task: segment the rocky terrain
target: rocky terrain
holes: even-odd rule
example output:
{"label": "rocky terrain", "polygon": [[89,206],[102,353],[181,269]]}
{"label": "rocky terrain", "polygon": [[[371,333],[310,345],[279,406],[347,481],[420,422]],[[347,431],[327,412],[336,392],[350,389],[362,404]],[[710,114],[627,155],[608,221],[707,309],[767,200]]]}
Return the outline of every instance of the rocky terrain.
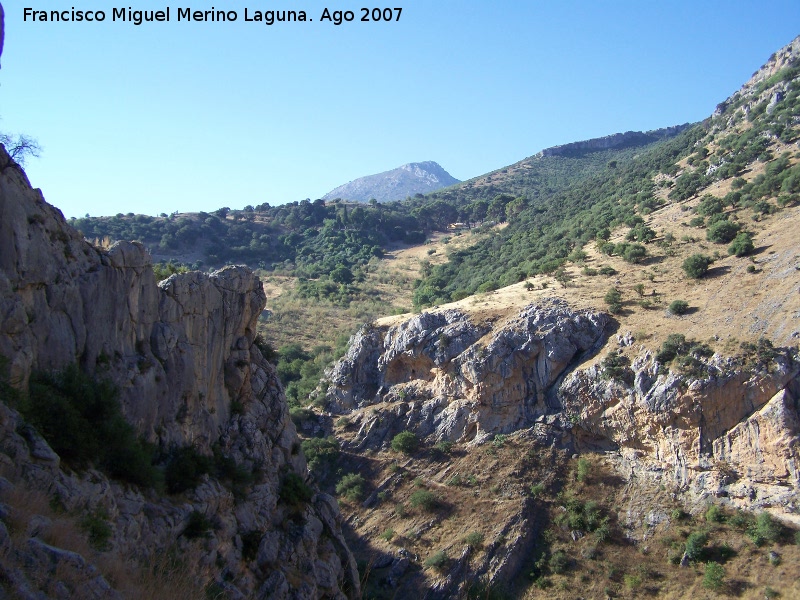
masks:
{"label": "rocky terrain", "polygon": [[690,125],[687,124],[643,132],[636,132],[632,131],[556,146],[544,149],[535,156],[577,156],[587,153],[601,150],[627,148],[647,145],[655,141],[675,136]]}
{"label": "rocky terrain", "polygon": [[[55,372],[76,363],[86,373],[113,382],[119,388],[122,412],[138,433],[165,453],[188,447],[199,456],[219,453],[233,468],[257,475],[236,495],[217,478],[206,474],[198,486],[174,497],[113,482],[97,471],[73,471],[65,466],[44,440],[10,407],[3,405],[0,457],[2,473],[3,554],[0,583],[8,594],[39,598],[41,593],[70,598],[90,582],[81,597],[116,598],[113,586],[92,563],[92,559],[45,543],[42,539],[49,527],[45,515],[19,517],[27,507],[12,501],[27,492],[43,492],[52,504],[72,514],[102,513],[108,549],[141,565],[172,550],[188,557],[187,574],[200,585],[221,587],[231,597],[295,598],[358,597],[359,583],[353,559],[342,538],[336,501],[305,487],[306,466],[275,370],[254,346],[256,321],[266,302],[259,280],[246,268],[229,267],[208,275],[195,272],[175,275],[157,285],[147,253],[136,243],[118,243],[106,251],[84,241],[44,199],[2,151],[5,167],[0,175],[0,353],[8,359],[9,382],[23,391],[33,372]],[[186,532],[193,522],[206,524],[198,543]],[[286,492],[286,485],[310,491],[299,500]],[[59,582],[63,569],[76,574]]]}
{"label": "rocky terrain", "polygon": [[392,170],[359,178],[338,187],[324,195],[321,199],[330,200],[338,198],[363,202],[375,199],[381,202],[404,199],[417,194],[425,194],[460,182],[453,177],[437,163],[432,161],[426,161],[418,163],[409,163]]}

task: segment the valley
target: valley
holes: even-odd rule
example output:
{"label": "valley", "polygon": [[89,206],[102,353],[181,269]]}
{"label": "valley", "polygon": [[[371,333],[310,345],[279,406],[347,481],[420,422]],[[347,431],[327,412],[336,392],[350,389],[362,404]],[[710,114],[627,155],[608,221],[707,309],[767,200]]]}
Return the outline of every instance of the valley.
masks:
{"label": "valley", "polygon": [[0,593],[13,597],[149,598],[148,573],[169,580],[169,597],[258,598],[800,598],[800,245],[800,41],[799,37],[776,53],[747,83],[700,123],[615,135],[546,149],[511,166],[439,190],[386,202],[334,198],[153,217],[133,213],[65,220],[13,161],[0,174]]}

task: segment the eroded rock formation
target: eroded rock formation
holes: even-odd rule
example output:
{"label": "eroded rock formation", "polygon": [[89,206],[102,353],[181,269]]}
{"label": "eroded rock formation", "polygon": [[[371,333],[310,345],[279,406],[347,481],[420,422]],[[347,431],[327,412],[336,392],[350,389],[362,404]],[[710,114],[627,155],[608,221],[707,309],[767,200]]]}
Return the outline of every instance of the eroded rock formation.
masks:
{"label": "eroded rock formation", "polygon": [[358,407],[371,406],[369,413],[359,413],[361,428],[354,442],[358,447],[378,448],[388,443],[392,436],[405,429],[440,440],[467,441],[484,439],[488,434],[507,433],[532,425],[536,418],[546,414],[554,385],[567,369],[602,346],[609,319],[604,313],[589,311],[572,311],[564,301],[553,299],[540,304],[529,306],[515,316],[497,323],[486,321],[473,323],[467,314],[454,310],[437,313],[422,313],[401,324],[385,329],[373,327],[362,329],[353,339],[348,354],[330,371],[327,397],[331,410],[344,414]]}

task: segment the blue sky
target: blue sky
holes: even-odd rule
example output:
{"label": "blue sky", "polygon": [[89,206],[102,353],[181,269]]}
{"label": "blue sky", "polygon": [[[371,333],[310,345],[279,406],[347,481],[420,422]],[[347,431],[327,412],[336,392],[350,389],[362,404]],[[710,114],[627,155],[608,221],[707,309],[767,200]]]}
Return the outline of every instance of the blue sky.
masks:
{"label": "blue sky", "polygon": [[[36,136],[45,151],[26,168],[32,183],[68,216],[191,211],[317,198],[343,182],[415,161],[436,160],[456,178],[465,179],[508,165],[549,146],[629,130],[644,130],[703,119],[750,76],[773,52],[800,33],[800,1],[735,2],[486,2],[401,0],[363,5],[403,7],[399,23],[359,23],[361,3],[287,0],[260,3],[231,0],[192,4],[130,0],[133,9],[171,8],[172,22],[134,25],[110,21],[110,2],[6,0],[6,41],[0,74],[0,131]],[[23,6],[39,9],[106,9],[105,23],[23,23]],[[268,25],[244,22],[244,7],[254,10],[305,10],[313,22]],[[189,6],[199,11],[214,7],[238,11],[237,23],[177,23],[177,8]],[[318,21],[324,8],[355,11],[356,21],[338,26]]]}

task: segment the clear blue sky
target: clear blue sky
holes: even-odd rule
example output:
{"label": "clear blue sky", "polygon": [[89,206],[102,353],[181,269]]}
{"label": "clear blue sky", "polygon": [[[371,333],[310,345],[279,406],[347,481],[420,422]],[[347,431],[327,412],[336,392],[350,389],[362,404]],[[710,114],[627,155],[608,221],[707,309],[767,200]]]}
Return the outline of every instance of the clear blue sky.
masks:
{"label": "clear blue sky", "polygon": [[[319,21],[325,2],[294,0],[252,3],[229,0],[187,5],[195,9],[222,8],[239,11],[237,23],[177,23],[177,4],[129,0],[130,7],[145,9],[171,7],[172,23],[111,23],[111,3],[76,0],[5,0],[7,37],[0,74],[0,131],[36,136],[45,152],[27,166],[30,179],[67,216],[207,210],[268,202],[274,205],[322,195],[341,183],[414,161],[435,160],[458,179],[467,179],[520,160],[548,146],[629,130],[646,130],[705,118],[779,48],[800,33],[800,4],[797,0],[750,2],[582,2],[403,0],[372,5],[404,8],[399,23],[358,23],[360,3],[344,0],[326,6],[355,11],[357,21],[337,26]],[[23,6],[40,10],[105,8],[105,23],[23,23]],[[244,7],[254,10],[304,9],[313,22],[268,25],[244,22]]]}

